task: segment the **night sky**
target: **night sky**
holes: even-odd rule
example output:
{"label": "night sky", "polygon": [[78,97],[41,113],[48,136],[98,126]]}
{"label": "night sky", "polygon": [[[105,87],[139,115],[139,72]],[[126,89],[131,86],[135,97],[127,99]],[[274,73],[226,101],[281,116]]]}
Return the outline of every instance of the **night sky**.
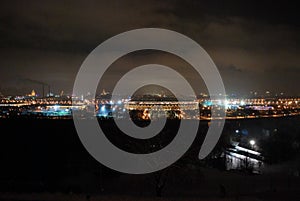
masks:
{"label": "night sky", "polygon": [[[7,95],[26,94],[34,88],[41,94],[40,82],[49,84],[54,92],[59,93],[62,89],[66,93],[71,93],[75,76],[86,56],[103,41],[119,33],[133,29],[151,27],[171,29],[186,35],[196,41],[208,52],[221,72],[227,93],[241,95],[247,95],[251,91],[262,93],[268,90],[274,94],[282,92],[288,95],[300,95],[300,59],[299,55],[300,51],[299,7],[292,1],[284,1],[276,3],[272,1],[238,1],[239,3],[231,1],[164,1],[160,0],[140,1],[121,1],[111,0],[107,1],[0,1],[0,93]],[[123,62],[131,64],[139,60],[151,59],[151,57],[132,57]],[[121,67],[122,62],[118,62]]]}

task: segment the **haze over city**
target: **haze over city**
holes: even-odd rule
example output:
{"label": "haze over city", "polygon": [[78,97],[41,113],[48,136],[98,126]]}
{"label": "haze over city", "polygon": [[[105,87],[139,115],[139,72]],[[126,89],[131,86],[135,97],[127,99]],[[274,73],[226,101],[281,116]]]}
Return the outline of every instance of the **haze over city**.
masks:
{"label": "haze over city", "polygon": [[[0,52],[0,92],[5,95],[18,95],[27,93],[34,89],[40,94],[42,93],[38,81],[51,85],[52,92],[59,93],[63,90],[66,93],[71,94],[73,84],[76,74],[85,58],[92,50],[105,40],[122,32],[137,28],[154,27],[173,30],[186,35],[200,44],[209,54],[217,66],[223,79],[228,94],[247,95],[252,91],[264,94],[267,90],[274,94],[299,95],[299,82],[298,75],[300,71],[299,47],[300,41],[299,20],[299,13],[296,5],[292,2],[259,1],[250,3],[229,1],[204,2],[196,1],[162,1],[152,0],[143,2],[137,1],[124,2],[112,0],[113,1],[92,1],[86,2],[74,1],[70,2],[66,1],[55,2],[51,1],[12,1],[2,2],[0,8],[0,41],[1,45]],[[164,54],[138,54],[125,57],[117,62],[117,69],[131,67],[140,63],[150,63],[155,61],[184,68],[185,66],[172,56]],[[116,73],[111,71],[102,87],[109,90]],[[199,82],[199,87],[205,91],[204,85]]]}

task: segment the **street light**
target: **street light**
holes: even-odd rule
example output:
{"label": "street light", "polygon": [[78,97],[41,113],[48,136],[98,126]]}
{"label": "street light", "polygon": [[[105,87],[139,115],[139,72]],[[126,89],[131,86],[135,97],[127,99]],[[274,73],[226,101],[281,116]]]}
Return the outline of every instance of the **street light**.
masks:
{"label": "street light", "polygon": [[255,140],[250,140],[249,142],[253,150],[255,144],[256,144]]}
{"label": "street light", "polygon": [[254,140],[250,140],[249,142],[252,146],[255,145],[256,142]]}

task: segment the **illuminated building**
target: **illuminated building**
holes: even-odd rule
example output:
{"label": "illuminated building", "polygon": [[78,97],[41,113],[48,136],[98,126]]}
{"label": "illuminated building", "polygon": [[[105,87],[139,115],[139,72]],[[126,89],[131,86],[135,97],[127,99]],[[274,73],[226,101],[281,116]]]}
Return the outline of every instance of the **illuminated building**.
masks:
{"label": "illuminated building", "polygon": [[112,118],[113,112],[112,105],[110,104],[99,104],[97,108],[96,106],[96,113],[97,111],[96,116],[103,118]]}
{"label": "illuminated building", "polygon": [[36,96],[36,92],[33,90],[32,89],[31,96],[35,97]]}
{"label": "illuminated building", "polygon": [[255,151],[251,149],[245,148],[237,145],[233,145],[224,152],[222,156],[223,157],[225,158],[225,166],[226,170],[245,170],[254,173],[260,173],[263,166],[263,158],[260,152]]}

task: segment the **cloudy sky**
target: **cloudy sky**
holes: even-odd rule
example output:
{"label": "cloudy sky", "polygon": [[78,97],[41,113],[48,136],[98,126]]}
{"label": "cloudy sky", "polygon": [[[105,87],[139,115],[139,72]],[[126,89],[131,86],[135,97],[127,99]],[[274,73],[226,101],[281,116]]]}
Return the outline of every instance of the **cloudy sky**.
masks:
{"label": "cloudy sky", "polygon": [[[300,56],[300,43],[299,14],[298,7],[292,2],[252,1],[239,3],[231,1],[194,1],[190,0],[180,1],[171,0],[127,1],[110,0],[102,1],[0,1],[0,93],[5,94],[24,94],[34,88],[41,94],[40,82],[51,85],[52,90],[57,93],[63,90],[67,93],[71,93],[73,84],[76,74],[84,60],[91,51],[105,40],[117,34],[133,29],[151,27],[170,29],[186,35],[200,44],[209,54],[219,69],[225,85],[226,91],[230,94],[247,95],[251,91],[262,93],[268,90],[275,94],[282,92],[292,95],[300,95]],[[155,60],[181,66],[180,61],[170,55],[158,56],[152,53],[125,58],[117,63],[120,69],[124,66],[132,66],[142,63],[150,63]],[[115,70],[111,71],[112,75],[107,76],[113,80]],[[109,88],[109,78],[103,88]]]}

